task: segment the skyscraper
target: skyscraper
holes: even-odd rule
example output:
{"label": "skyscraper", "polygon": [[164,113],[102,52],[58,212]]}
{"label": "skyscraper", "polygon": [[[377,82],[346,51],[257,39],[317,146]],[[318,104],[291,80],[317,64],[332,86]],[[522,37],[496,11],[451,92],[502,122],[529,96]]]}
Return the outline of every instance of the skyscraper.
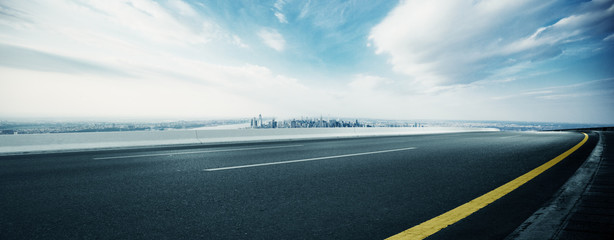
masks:
{"label": "skyscraper", "polygon": [[261,128],[263,125],[262,116],[263,115],[259,114],[259,122]]}

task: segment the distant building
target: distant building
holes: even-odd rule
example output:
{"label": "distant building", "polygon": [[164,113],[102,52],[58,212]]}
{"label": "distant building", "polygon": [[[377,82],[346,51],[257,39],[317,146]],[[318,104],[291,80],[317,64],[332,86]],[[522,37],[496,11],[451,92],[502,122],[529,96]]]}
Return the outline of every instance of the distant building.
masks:
{"label": "distant building", "polygon": [[278,121],[274,118],[271,119],[265,122],[265,121],[260,113],[258,116],[250,119],[250,124],[251,128],[322,128],[353,127],[372,127],[373,125],[367,123],[361,122],[357,119],[353,121],[349,121],[330,119],[326,120],[321,116],[318,118],[306,118]]}
{"label": "distant building", "polygon": [[263,115],[259,114],[259,125],[260,123],[259,127],[263,127],[263,123],[262,116]]}
{"label": "distant building", "polygon": [[1,129],[0,134],[6,134],[11,135],[17,133],[13,130],[2,130]]}

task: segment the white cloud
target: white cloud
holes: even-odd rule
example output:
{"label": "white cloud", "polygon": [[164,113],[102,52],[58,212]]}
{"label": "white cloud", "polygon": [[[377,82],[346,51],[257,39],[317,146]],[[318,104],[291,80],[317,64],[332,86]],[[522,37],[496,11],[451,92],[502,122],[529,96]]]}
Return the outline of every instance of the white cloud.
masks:
{"label": "white cloud", "polygon": [[[614,29],[608,22],[614,20],[614,4],[610,3],[607,9],[603,9],[599,8],[565,17],[553,24],[545,27],[540,27],[530,36],[514,42],[504,47],[502,51],[503,54],[511,54],[526,51],[534,50],[545,47],[547,49],[555,47],[560,44],[583,40],[587,38],[583,35],[596,32],[599,34],[606,33]],[[587,4],[597,4],[599,3],[591,2]],[[605,22],[606,26],[599,26],[604,24]]]}
{"label": "white cloud", "polygon": [[286,19],[285,15],[279,12],[275,12],[275,14],[274,14],[278,19],[280,23],[288,23],[287,19]]}
{"label": "white cloud", "polygon": [[551,90],[543,90],[541,91],[530,91],[522,93],[524,95],[537,95],[550,94],[554,92]]}
{"label": "white cloud", "polygon": [[277,11],[281,11],[283,10],[283,6],[287,3],[286,2],[285,0],[277,0],[274,4],[275,9],[279,10]]}
{"label": "white cloud", "polygon": [[167,2],[170,7],[175,10],[181,15],[192,17],[197,16],[197,12],[188,4],[180,0],[170,0]]}
{"label": "white cloud", "polygon": [[544,2],[525,0],[487,0],[483,1],[461,0],[443,0],[421,1],[405,0],[393,9],[384,20],[370,30],[369,40],[375,48],[376,54],[386,54],[395,71],[408,76],[413,81],[427,88],[442,85],[447,85],[477,81],[484,79],[503,68],[529,61],[549,59],[562,53],[561,45],[582,40],[612,32],[613,25],[607,23],[613,21],[612,15],[614,11],[611,1],[590,2],[585,5],[600,5],[596,7],[588,7],[572,15],[565,16],[552,25],[545,25],[552,16],[551,1]]}
{"label": "white cloud", "polygon": [[580,97],[585,97],[588,99],[601,95],[611,96],[614,91],[614,78],[606,78],[602,79],[592,80],[579,83],[560,85],[536,89],[530,89],[514,94],[503,96],[498,96],[491,98],[494,100],[502,100],[515,98],[519,99],[523,98],[547,100],[553,100],[570,99]]}
{"label": "white cloud", "polygon": [[[394,67],[402,75],[384,74],[365,68],[365,74],[341,71],[333,73],[339,78],[317,87],[317,81],[310,85],[313,76],[322,76],[331,72],[320,72],[295,78],[278,73],[269,63],[286,59],[270,59],[289,47],[280,31],[270,28],[255,28],[255,39],[249,39],[249,32],[233,32],[228,23],[220,22],[200,12],[206,5],[176,0],[162,1],[140,0],[105,1],[82,1],[4,0],[0,12],[0,46],[5,54],[0,59],[0,116],[24,116],[159,117],[172,116],[178,118],[219,117],[246,117],[261,113],[281,118],[287,117],[329,115],[344,117],[369,117],[406,119],[419,118],[490,119],[494,116],[501,120],[518,116],[529,116],[551,105],[538,105],[549,94],[571,94],[561,89],[531,89],[524,91],[489,88],[493,85],[523,78],[516,75],[531,66],[527,53],[576,39],[593,32],[605,33],[598,40],[611,39],[611,33],[597,21],[589,21],[584,18],[554,19],[546,25],[535,24],[511,34],[506,27],[512,19],[533,14],[527,9],[536,5],[522,1],[484,1],[474,4],[466,2],[404,2],[371,31],[369,45],[382,54],[388,54]],[[331,27],[344,23],[346,16],[338,15],[353,4],[316,3],[302,3],[301,15]],[[5,49],[44,57],[11,65],[6,63],[14,60]],[[486,70],[489,78],[474,82],[465,75]],[[588,8],[572,16],[604,11],[599,8]],[[272,11],[282,14],[284,6],[280,0]],[[492,59],[506,67],[488,68]],[[561,37],[577,28],[586,29],[577,34]],[[42,69],[32,65],[57,61]],[[529,98],[539,103],[514,104]],[[275,50],[254,48],[254,44],[269,47]],[[498,101],[491,100],[498,96],[512,96]],[[271,54],[259,59],[257,54]],[[330,15],[338,17],[329,23]]]}
{"label": "white cloud", "polygon": [[259,37],[263,40],[265,44],[271,48],[275,49],[277,51],[283,51],[285,48],[286,42],[284,38],[277,30],[273,29],[262,29],[262,30],[258,32]]}
{"label": "white cloud", "polygon": [[[152,41],[164,42],[177,44],[186,43],[204,43],[212,39],[209,33],[202,30],[210,30],[210,28],[197,29],[193,29],[188,25],[184,24],[172,15],[169,11],[159,4],[155,2],[147,0],[132,0],[124,2],[114,1],[94,1],[83,3],[95,10],[104,13],[97,16],[103,20],[115,23],[134,32],[139,34],[143,37],[148,37]],[[195,14],[193,10],[187,5],[180,1],[176,1],[172,5],[177,7],[180,11],[180,14]],[[203,26],[208,25],[206,22]]]}
{"label": "white cloud", "polygon": [[[184,1],[175,0],[164,3],[175,7],[165,8],[155,1],[143,0],[109,1],[39,1],[7,1],[6,6],[21,14],[10,22],[27,22],[31,27],[25,28],[10,27],[0,32],[0,43],[14,45],[62,56],[126,68],[130,67],[155,69],[160,66],[166,67],[173,64],[155,64],[157,57],[179,53],[206,52],[224,47],[233,48],[237,46],[244,48],[249,47],[240,37],[224,29],[212,20],[200,15]],[[187,20],[180,16],[191,15]]]}
{"label": "white cloud", "polygon": [[369,75],[359,74],[354,77],[354,78],[348,85],[352,90],[357,91],[365,92],[366,91],[374,91],[382,88],[391,83],[393,82],[382,77]]}
{"label": "white cloud", "polygon": [[[30,62],[24,60],[17,66],[0,66],[0,116],[71,116],[112,117],[116,116],[139,117],[242,117],[259,112],[283,112],[300,115],[300,110],[292,110],[304,99],[314,96],[318,99],[326,99],[322,95],[302,84],[296,79],[277,74],[264,66],[238,63],[231,65],[225,65],[215,60],[225,60],[223,54],[215,54],[209,45],[222,46],[229,44],[243,48],[249,48],[240,38],[200,15],[191,19],[197,23],[182,20],[180,16],[192,14],[184,2],[174,2],[177,6],[174,12],[161,7],[157,2],[143,0],[133,0],[121,2],[69,2],[59,1],[52,4],[46,1],[36,2],[15,1],[5,3],[23,15],[8,22],[24,22],[30,25],[11,24],[1,25],[0,42],[8,49],[16,49],[23,52],[34,52],[47,57],[42,61],[30,57]],[[59,58],[63,64],[78,64],[72,69],[92,63],[96,71],[81,70],[77,73],[60,69],[42,71],[33,65]],[[266,44],[279,51],[284,49],[285,41],[277,31],[264,29],[261,34]],[[100,72],[114,70],[125,74],[105,75]],[[207,54],[215,56],[214,61],[206,60]],[[317,109],[316,105],[303,110]]]}
{"label": "white cloud", "polygon": [[298,17],[300,19],[305,18],[309,13],[310,12],[311,0],[308,0],[303,6],[301,9],[300,13]]}
{"label": "white cloud", "polygon": [[[80,37],[93,33],[99,37],[119,39],[124,42],[138,42],[137,46],[155,44],[182,46],[190,44],[206,44],[212,41],[228,41],[233,36],[211,20],[199,14],[188,4],[179,0],[168,1],[163,5],[154,1],[146,0],[102,1],[34,1],[5,1],[7,8],[0,11],[13,11],[17,13],[14,18],[5,21],[11,23],[10,29],[22,31],[23,35],[28,34],[49,35],[42,37],[48,40],[58,39],[47,44],[65,44],[71,41],[81,41]],[[25,43],[11,38],[9,31],[2,31],[0,41]],[[41,41],[40,36],[32,36],[25,40],[29,42]],[[67,47],[55,47],[51,50],[70,49]],[[58,40],[63,37],[67,39]]]}
{"label": "white cloud", "polygon": [[286,1],[284,0],[277,0],[274,4],[274,10],[272,11],[276,12],[274,14],[280,23],[288,23],[288,22],[284,14],[282,13],[284,5],[286,4]]}
{"label": "white cloud", "polygon": [[243,43],[241,39],[241,38],[237,37],[239,36],[234,35],[233,34],[232,39],[233,44],[238,46],[242,48],[249,48],[249,46],[248,45]]}
{"label": "white cloud", "polygon": [[391,11],[387,17],[379,24],[373,28],[369,37],[376,48],[376,53],[381,54],[385,53],[390,55],[390,61],[396,71],[414,77],[417,81],[427,85],[449,84],[461,79],[455,79],[477,70],[475,65],[496,47],[498,37],[487,35],[496,30],[504,24],[504,20],[512,17],[514,13],[526,5],[526,1],[457,1],[435,0],[433,1],[405,1]]}

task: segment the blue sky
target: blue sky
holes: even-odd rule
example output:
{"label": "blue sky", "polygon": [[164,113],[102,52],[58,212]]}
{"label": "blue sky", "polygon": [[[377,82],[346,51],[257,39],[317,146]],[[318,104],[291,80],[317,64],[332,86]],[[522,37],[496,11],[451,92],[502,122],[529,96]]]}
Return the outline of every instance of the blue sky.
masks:
{"label": "blue sky", "polygon": [[614,0],[576,1],[485,0],[381,1],[189,1],[185,0],[37,1],[4,0],[0,4],[0,119],[189,119],[251,117],[259,114],[280,119],[307,116],[401,119],[497,120],[591,123],[614,124]]}

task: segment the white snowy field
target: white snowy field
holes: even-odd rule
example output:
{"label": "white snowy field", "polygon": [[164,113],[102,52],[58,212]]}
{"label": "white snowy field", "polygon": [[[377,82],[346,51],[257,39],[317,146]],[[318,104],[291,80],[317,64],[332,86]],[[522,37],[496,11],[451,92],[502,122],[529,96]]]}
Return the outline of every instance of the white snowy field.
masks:
{"label": "white snowy field", "polygon": [[222,129],[200,130],[156,131],[103,132],[71,133],[36,134],[10,135],[0,135],[0,154],[5,155],[28,153],[76,151],[87,150],[156,146],[225,143],[244,142],[281,141],[315,139],[364,137],[375,136],[382,136],[428,134],[452,133],[457,132],[500,131],[493,128],[465,128],[443,127],[425,127],[423,128],[296,128],[274,129]]}

